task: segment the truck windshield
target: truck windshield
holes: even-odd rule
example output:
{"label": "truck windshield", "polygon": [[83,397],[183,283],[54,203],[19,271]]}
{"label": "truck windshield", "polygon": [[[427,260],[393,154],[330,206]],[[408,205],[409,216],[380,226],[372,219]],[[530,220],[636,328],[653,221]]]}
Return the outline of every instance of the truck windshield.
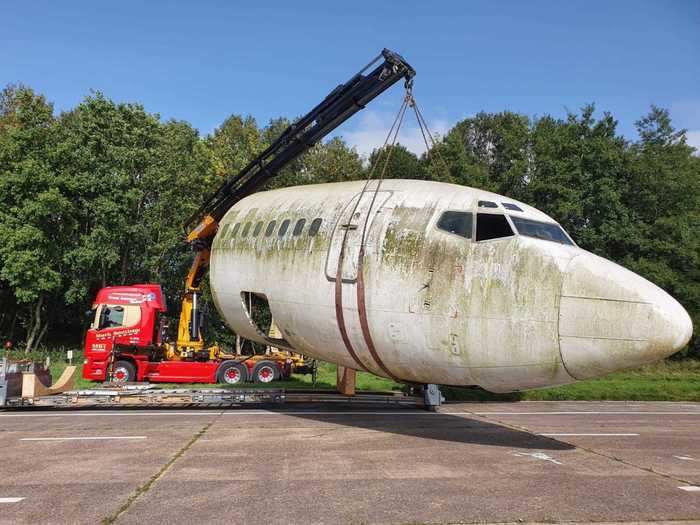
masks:
{"label": "truck windshield", "polygon": [[567,245],[574,245],[563,230],[558,224],[541,222],[511,215],[510,217],[519,234],[540,239],[556,242]]}

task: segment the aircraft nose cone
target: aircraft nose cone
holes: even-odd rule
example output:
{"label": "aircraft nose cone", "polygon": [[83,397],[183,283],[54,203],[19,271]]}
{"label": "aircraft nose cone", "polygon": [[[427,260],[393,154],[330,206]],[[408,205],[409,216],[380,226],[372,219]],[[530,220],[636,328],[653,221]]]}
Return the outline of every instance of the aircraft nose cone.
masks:
{"label": "aircraft nose cone", "polygon": [[584,253],[572,259],[565,271],[560,302],[559,334],[561,355],[568,372],[576,379],[585,379],[600,376],[616,370],[632,368],[660,360],[683,348],[688,342],[692,334],[692,322],[686,310],[672,297],[660,288],[638,275],[612,262],[589,253]]}

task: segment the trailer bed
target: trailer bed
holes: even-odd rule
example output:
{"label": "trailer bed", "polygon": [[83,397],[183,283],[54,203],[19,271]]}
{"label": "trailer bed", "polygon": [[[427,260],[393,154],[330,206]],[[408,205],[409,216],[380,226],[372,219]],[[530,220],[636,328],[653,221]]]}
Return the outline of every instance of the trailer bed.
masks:
{"label": "trailer bed", "polygon": [[165,389],[150,385],[138,385],[77,390],[59,394],[31,398],[7,397],[1,407],[10,409],[49,408],[65,408],[69,409],[90,408],[111,408],[158,407],[189,408],[238,407],[254,405],[279,405],[289,403],[320,403],[386,406],[407,406],[414,407],[420,405],[421,399],[399,393],[378,393],[362,392],[350,397],[327,390],[291,390],[267,388],[248,389],[244,388],[230,389],[211,388],[195,389]]}
{"label": "trailer bed", "polygon": [[106,383],[99,387],[88,389],[73,389],[47,395],[47,389],[27,389],[29,395],[22,387],[22,383],[37,377],[34,364],[25,365],[21,371],[3,359],[0,363],[0,409],[61,408],[67,409],[96,408],[170,407],[179,408],[238,407],[253,405],[279,405],[287,403],[321,403],[384,406],[405,406],[414,407],[423,405],[423,398],[410,396],[401,392],[358,392],[351,396],[341,394],[334,390],[309,389],[249,388],[164,388],[156,384],[124,384]]}

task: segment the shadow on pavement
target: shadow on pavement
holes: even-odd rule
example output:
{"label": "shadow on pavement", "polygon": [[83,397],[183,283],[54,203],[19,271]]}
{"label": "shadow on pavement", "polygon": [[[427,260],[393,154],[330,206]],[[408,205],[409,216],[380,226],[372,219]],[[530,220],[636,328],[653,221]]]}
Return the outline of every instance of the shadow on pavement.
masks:
{"label": "shadow on pavement", "polygon": [[291,416],[314,421],[419,438],[457,443],[472,444],[517,448],[548,450],[573,450],[574,446],[554,439],[529,433],[475,418],[453,415],[446,413],[408,412],[404,414],[388,413],[383,415],[381,411],[348,413],[342,414],[280,410],[272,410],[276,412],[285,413]]}

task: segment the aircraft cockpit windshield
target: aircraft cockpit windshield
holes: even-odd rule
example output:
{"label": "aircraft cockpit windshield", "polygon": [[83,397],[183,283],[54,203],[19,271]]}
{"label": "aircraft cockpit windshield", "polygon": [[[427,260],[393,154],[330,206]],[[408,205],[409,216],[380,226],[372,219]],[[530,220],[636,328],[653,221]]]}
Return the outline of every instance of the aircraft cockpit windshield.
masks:
{"label": "aircraft cockpit windshield", "polygon": [[525,236],[551,241],[573,246],[574,244],[559,225],[555,223],[547,223],[510,215],[510,217],[519,234]]}

